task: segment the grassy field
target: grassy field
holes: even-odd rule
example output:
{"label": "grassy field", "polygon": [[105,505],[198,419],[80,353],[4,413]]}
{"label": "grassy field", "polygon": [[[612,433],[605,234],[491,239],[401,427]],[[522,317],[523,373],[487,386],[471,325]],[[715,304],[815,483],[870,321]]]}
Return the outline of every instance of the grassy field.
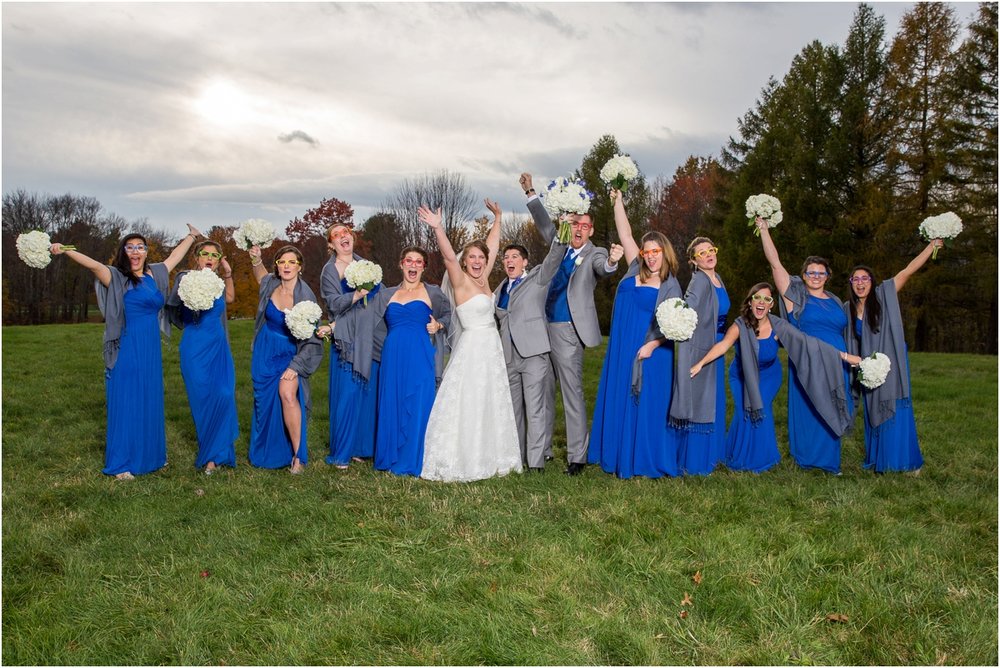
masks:
{"label": "grassy field", "polygon": [[[328,425],[326,365],[313,379],[315,408],[309,431],[311,464],[304,476],[254,469],[245,462],[250,411],[249,351],[252,322],[231,323],[242,436],[236,447],[240,466],[208,478],[194,470],[195,437],[177,362],[177,334],[164,351],[169,467],[126,484],[103,476],[104,414],[100,325],[3,328],[3,621],[3,664],[997,664],[997,357],[929,354],[911,355],[915,409],[926,463],[921,476],[875,475],[860,468],[864,443],[860,432],[845,440],[843,476],[798,470],[786,456],[784,390],[775,403],[784,460],[775,470],[759,476],[718,471],[708,478],[620,481],[591,467],[580,477],[562,476],[563,435],[557,420],[556,459],[542,476],[515,476],[469,484],[442,484],[393,477],[360,464],[341,472],[322,463]],[[587,354],[588,401],[594,401],[602,351]]]}

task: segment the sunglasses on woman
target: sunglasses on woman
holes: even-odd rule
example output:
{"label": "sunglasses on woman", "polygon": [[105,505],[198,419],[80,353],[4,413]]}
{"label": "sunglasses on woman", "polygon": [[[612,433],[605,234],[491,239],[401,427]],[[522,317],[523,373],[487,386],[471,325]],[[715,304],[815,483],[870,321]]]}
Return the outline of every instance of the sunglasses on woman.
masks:
{"label": "sunglasses on woman", "polygon": [[762,302],[769,305],[773,304],[773,297],[769,296],[757,294],[753,294],[751,298],[752,301],[757,302]]}
{"label": "sunglasses on woman", "polygon": [[275,264],[279,266],[294,265],[299,265],[302,263],[296,259],[280,259],[275,261]]}
{"label": "sunglasses on woman", "polygon": [[717,247],[713,247],[701,250],[693,253],[694,257],[701,258],[705,258],[709,256],[716,255],[719,250]]}
{"label": "sunglasses on woman", "polygon": [[643,258],[650,257],[654,257],[663,253],[662,248],[655,247],[649,249],[640,251],[639,253]]}
{"label": "sunglasses on woman", "polygon": [[220,252],[213,252],[202,250],[197,253],[198,258],[199,257],[211,258],[216,259],[221,259],[224,255]]}
{"label": "sunglasses on woman", "polygon": [[424,267],[424,260],[420,259],[413,259],[407,258],[402,261],[402,265],[409,267]]}
{"label": "sunglasses on woman", "polygon": [[146,246],[142,244],[126,244],[123,249],[127,252],[146,252]]}

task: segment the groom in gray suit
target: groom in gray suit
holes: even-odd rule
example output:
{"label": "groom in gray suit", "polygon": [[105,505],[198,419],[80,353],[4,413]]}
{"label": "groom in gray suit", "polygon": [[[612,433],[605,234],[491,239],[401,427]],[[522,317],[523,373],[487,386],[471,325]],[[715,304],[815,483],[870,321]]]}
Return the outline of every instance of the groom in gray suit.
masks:
{"label": "groom in gray suit", "polygon": [[527,206],[543,239],[552,242],[546,261],[557,257],[559,266],[549,286],[545,308],[552,362],[562,391],[566,427],[568,475],[579,475],[586,465],[589,434],[583,388],[583,348],[598,346],[602,340],[594,299],[596,279],[612,276],[624,252],[621,246],[612,243],[610,251],[595,246],[589,241],[593,231],[593,222],[588,214],[572,216],[572,235],[568,244],[559,242],[555,225],[534,190],[530,173],[522,173],[520,183],[528,198]]}
{"label": "groom in gray suit", "polygon": [[550,448],[554,417],[552,368],[549,357],[550,348],[545,313],[545,306],[549,285],[559,267],[559,257],[548,255],[542,266],[528,270],[528,250],[520,245],[512,244],[503,249],[501,260],[507,277],[495,291],[496,315],[499,325],[522,457],[531,472],[544,472],[546,449]]}

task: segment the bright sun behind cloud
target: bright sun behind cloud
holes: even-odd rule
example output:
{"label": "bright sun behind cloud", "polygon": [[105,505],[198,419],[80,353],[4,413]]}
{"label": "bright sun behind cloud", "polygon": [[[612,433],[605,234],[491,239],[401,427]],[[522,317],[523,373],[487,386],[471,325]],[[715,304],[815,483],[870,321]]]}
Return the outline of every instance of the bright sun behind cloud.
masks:
{"label": "bright sun behind cloud", "polygon": [[255,116],[254,103],[253,98],[228,81],[213,81],[202,90],[201,94],[194,102],[195,109],[202,117],[211,122],[224,125],[244,124],[253,120]]}

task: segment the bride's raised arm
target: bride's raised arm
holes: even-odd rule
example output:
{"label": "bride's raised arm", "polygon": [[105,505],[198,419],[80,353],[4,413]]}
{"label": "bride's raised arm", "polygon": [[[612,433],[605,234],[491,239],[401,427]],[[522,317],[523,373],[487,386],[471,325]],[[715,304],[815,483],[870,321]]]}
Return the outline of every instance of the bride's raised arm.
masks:
{"label": "bride's raised arm", "polygon": [[491,275],[499,251],[501,231],[502,210],[498,203],[486,198],[485,201],[486,207],[494,214],[494,220],[486,239],[486,243],[489,253],[488,259],[484,273],[485,278]]}
{"label": "bride's raised arm", "polygon": [[435,212],[423,205],[417,209],[419,219],[433,229],[444,263],[449,279],[455,289],[465,284],[466,274],[462,270],[457,256],[442,226],[442,216],[440,206]]}

